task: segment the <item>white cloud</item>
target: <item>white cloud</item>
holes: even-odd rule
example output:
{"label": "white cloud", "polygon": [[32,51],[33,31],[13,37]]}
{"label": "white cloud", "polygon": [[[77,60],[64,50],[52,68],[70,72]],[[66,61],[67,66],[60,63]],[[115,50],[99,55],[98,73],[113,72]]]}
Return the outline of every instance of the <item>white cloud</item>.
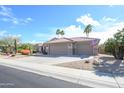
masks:
{"label": "white cloud", "polygon": [[117,18],[113,18],[104,16],[103,19],[103,21],[108,21],[106,22],[110,21],[114,21],[113,22],[117,21]]}
{"label": "white cloud", "polygon": [[78,26],[72,25],[68,27],[63,30],[70,31],[77,31],[81,30],[81,26]]}
{"label": "white cloud", "polygon": [[15,18],[7,20],[10,21],[14,24],[26,24],[31,22],[32,20],[32,18],[28,18],[22,19]]}
{"label": "white cloud", "polygon": [[[117,31],[119,29],[121,30],[124,26],[124,21],[119,22],[117,19],[117,18],[104,17],[103,16],[104,20],[101,18],[102,19],[97,22],[100,24],[102,24],[96,27],[95,26],[93,30],[89,35],[89,37],[96,38],[102,39],[100,41],[100,44],[103,43],[109,38],[113,37],[113,36]],[[84,32],[83,34],[84,28],[81,27],[81,23],[80,25],[71,25],[60,29],[62,29],[66,32],[65,33],[64,37],[84,37],[86,36]],[[54,37],[55,36],[55,32],[54,30],[53,34],[40,34],[40,33],[35,36],[43,38],[47,38],[49,39]]]}
{"label": "white cloud", "polygon": [[6,7],[2,6],[0,6],[0,15],[7,17],[12,17],[13,15],[12,11],[11,13],[11,8]]}
{"label": "white cloud", "polygon": [[83,28],[82,30],[81,26],[69,25],[71,26],[66,27],[63,29],[65,32],[65,37],[74,37],[75,36],[76,37],[81,36],[85,36],[83,33]]}
{"label": "white cloud", "polygon": [[[64,37],[86,37],[85,33],[83,33],[84,29],[83,27],[82,29],[82,25],[83,24],[84,25],[88,25],[86,24],[92,23],[92,25],[95,24],[95,27],[93,27],[93,31],[89,34],[89,37],[102,39],[100,40],[100,44],[103,43],[109,38],[113,37],[113,35],[117,32],[118,32],[117,30],[119,29],[120,31],[123,27],[124,29],[124,21],[118,21],[118,18],[114,18],[108,17],[105,16],[98,21],[97,20],[93,20],[93,19],[89,14],[87,15],[82,16],[84,17],[84,20],[81,16],[81,19],[77,19],[76,21],[78,22],[81,21],[81,23],[83,23],[79,25],[71,25],[60,29],[62,29],[66,32],[65,33]],[[53,34],[37,34],[37,37],[41,37],[42,39],[42,37],[49,38],[47,37],[52,38],[55,36],[55,31],[53,31]]]}
{"label": "white cloud", "polygon": [[32,18],[29,17],[25,19],[28,21],[32,21]]}
{"label": "white cloud", "polygon": [[7,21],[10,21],[14,24],[19,24],[20,23],[19,20],[20,19],[14,18]]}
{"label": "white cloud", "polygon": [[0,38],[6,37],[10,37],[15,38],[23,36],[20,34],[11,34],[4,30],[2,31],[0,31]]}
{"label": "white cloud", "polygon": [[101,32],[93,32],[89,35],[92,37],[96,37],[101,39],[101,42],[99,43],[104,43],[104,41],[105,41],[109,38],[113,37],[114,34],[118,32],[118,28],[120,31],[124,26],[124,22],[118,22],[120,23],[115,23],[114,26],[110,27],[105,31]]}
{"label": "white cloud", "polygon": [[[113,35],[117,32],[119,32],[116,30],[120,29],[120,31],[123,27],[124,29],[124,21],[118,21],[118,18],[113,18],[104,16],[103,18],[98,21],[93,19],[88,13],[87,15],[81,16],[81,17],[76,19],[77,22],[80,22],[84,25],[92,24],[94,27],[93,26],[93,30],[89,35],[89,37],[97,38],[101,39],[100,43],[104,43],[107,39],[113,37]],[[75,26],[77,25],[71,25],[69,26],[64,28],[65,33],[65,37],[74,37],[87,36],[83,33],[84,29],[85,28],[81,28],[81,25]]]}
{"label": "white cloud", "polygon": [[100,26],[100,23],[92,18],[90,15],[91,14],[87,14],[82,16],[81,17],[76,19],[76,21],[81,23],[86,26],[86,25],[90,24],[94,26]]}
{"label": "white cloud", "polygon": [[[96,38],[97,38],[101,39],[100,44],[103,43],[109,38],[113,37],[113,36],[117,31],[119,29],[121,30],[124,26],[124,21],[118,21],[118,19],[116,18],[104,17],[103,16],[104,20],[101,18],[102,19],[98,21],[99,25],[100,23],[101,25],[94,27],[93,31],[89,34],[89,37]],[[81,24],[79,25],[71,25],[60,29],[62,29],[66,32],[65,33],[64,37],[84,37],[86,36],[84,32],[83,34],[84,28],[82,28]],[[48,34],[39,33],[35,34],[35,37],[41,38],[45,38],[50,39],[56,36],[55,33],[55,28],[51,35],[50,33]],[[84,24],[83,22],[82,24]]]}
{"label": "white cloud", "polygon": [[28,18],[20,20],[21,21],[24,23],[31,23],[29,22],[33,21],[33,19],[29,17]]}
{"label": "white cloud", "polygon": [[24,24],[30,23],[32,21],[31,17],[30,19],[28,18],[24,19],[14,18],[2,18],[1,20],[5,22],[9,22],[15,24],[15,25]]}
{"label": "white cloud", "polygon": [[15,24],[15,25],[20,24],[25,24],[30,23],[33,19],[29,17],[25,18],[21,19],[23,18],[19,18],[15,17],[15,16],[12,11],[12,9],[4,6],[0,6],[0,14],[3,18],[0,19],[5,22],[9,22]]}
{"label": "white cloud", "polygon": [[17,38],[19,38],[23,35],[19,34],[8,34],[8,37]]}
{"label": "white cloud", "polygon": [[[92,31],[89,35],[89,37],[97,38],[101,39],[100,43],[104,43],[107,39],[113,37],[113,35],[117,32],[119,31],[117,31],[118,29],[121,30],[124,26],[124,22],[117,22],[119,23],[114,23],[113,26],[111,26],[105,29],[107,30],[103,31],[98,31],[100,32]],[[83,28],[82,30],[80,26],[70,25],[72,26],[65,27],[64,32],[65,30],[66,35],[65,33],[65,37],[81,37],[82,35],[82,37],[86,36],[83,32]]]}
{"label": "white cloud", "polygon": [[6,35],[7,31],[0,31],[0,37],[2,37]]}
{"label": "white cloud", "polygon": [[33,44],[42,43],[44,42],[33,40],[29,41],[31,40],[23,42],[24,43],[30,43]]}

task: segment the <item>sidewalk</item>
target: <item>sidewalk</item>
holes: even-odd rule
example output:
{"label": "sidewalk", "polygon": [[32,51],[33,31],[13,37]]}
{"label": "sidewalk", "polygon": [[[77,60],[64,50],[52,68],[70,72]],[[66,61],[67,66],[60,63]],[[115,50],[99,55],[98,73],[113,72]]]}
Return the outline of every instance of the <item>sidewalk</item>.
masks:
{"label": "sidewalk", "polygon": [[2,65],[12,67],[18,69],[27,71],[43,75],[56,78],[64,80],[75,83],[89,86],[90,87],[95,87],[100,88],[100,87],[104,88],[107,87],[105,88],[113,87],[115,88],[120,87],[124,87],[124,77],[113,77],[113,75],[111,74],[107,74],[98,72],[96,73],[100,75],[95,75],[97,74],[93,71],[90,71],[74,69],[67,68],[61,67],[56,66],[48,65],[33,63],[24,62],[20,61],[16,61],[8,59],[0,59],[0,65]]}

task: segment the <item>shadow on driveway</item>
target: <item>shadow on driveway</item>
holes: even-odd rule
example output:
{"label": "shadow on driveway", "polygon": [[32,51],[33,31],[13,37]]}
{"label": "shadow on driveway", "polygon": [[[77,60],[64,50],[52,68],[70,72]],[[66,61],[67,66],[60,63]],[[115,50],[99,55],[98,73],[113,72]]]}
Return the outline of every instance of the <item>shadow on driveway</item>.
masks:
{"label": "shadow on driveway", "polygon": [[51,58],[64,57],[71,57],[75,58],[79,57],[81,59],[90,57],[92,55],[71,55],[73,56],[69,55],[48,55],[38,54],[40,55],[35,54],[30,56],[41,57],[47,57]]}

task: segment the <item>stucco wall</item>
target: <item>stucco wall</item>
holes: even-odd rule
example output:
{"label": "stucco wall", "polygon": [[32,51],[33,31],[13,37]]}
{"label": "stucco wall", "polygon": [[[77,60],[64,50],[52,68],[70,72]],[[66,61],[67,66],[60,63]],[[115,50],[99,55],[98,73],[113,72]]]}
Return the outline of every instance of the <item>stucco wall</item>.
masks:
{"label": "stucco wall", "polygon": [[94,55],[97,55],[98,53],[98,45],[97,45],[93,47],[94,51],[93,50]]}

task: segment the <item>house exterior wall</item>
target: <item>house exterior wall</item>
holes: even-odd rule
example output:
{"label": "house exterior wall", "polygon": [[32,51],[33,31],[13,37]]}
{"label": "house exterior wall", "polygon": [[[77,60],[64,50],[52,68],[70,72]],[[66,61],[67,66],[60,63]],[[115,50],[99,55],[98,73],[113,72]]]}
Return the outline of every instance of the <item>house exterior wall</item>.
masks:
{"label": "house exterior wall", "polygon": [[93,54],[96,55],[98,54],[98,45],[97,45],[93,47]]}
{"label": "house exterior wall", "polygon": [[72,55],[72,44],[70,43],[57,43],[53,44],[49,44],[49,53],[47,54],[52,55]]}
{"label": "house exterior wall", "polygon": [[68,42],[64,43],[52,43],[48,45],[49,50],[48,48],[48,54],[51,55],[70,55],[68,56],[73,55],[94,55],[98,54],[98,45],[94,46],[94,47],[90,45],[90,42],[77,42],[73,43]]}
{"label": "house exterior wall", "polygon": [[41,47],[43,46],[39,46],[38,51],[41,52]]}
{"label": "house exterior wall", "polygon": [[41,53],[41,47],[44,45],[40,44],[36,44],[33,46],[36,51]]}

